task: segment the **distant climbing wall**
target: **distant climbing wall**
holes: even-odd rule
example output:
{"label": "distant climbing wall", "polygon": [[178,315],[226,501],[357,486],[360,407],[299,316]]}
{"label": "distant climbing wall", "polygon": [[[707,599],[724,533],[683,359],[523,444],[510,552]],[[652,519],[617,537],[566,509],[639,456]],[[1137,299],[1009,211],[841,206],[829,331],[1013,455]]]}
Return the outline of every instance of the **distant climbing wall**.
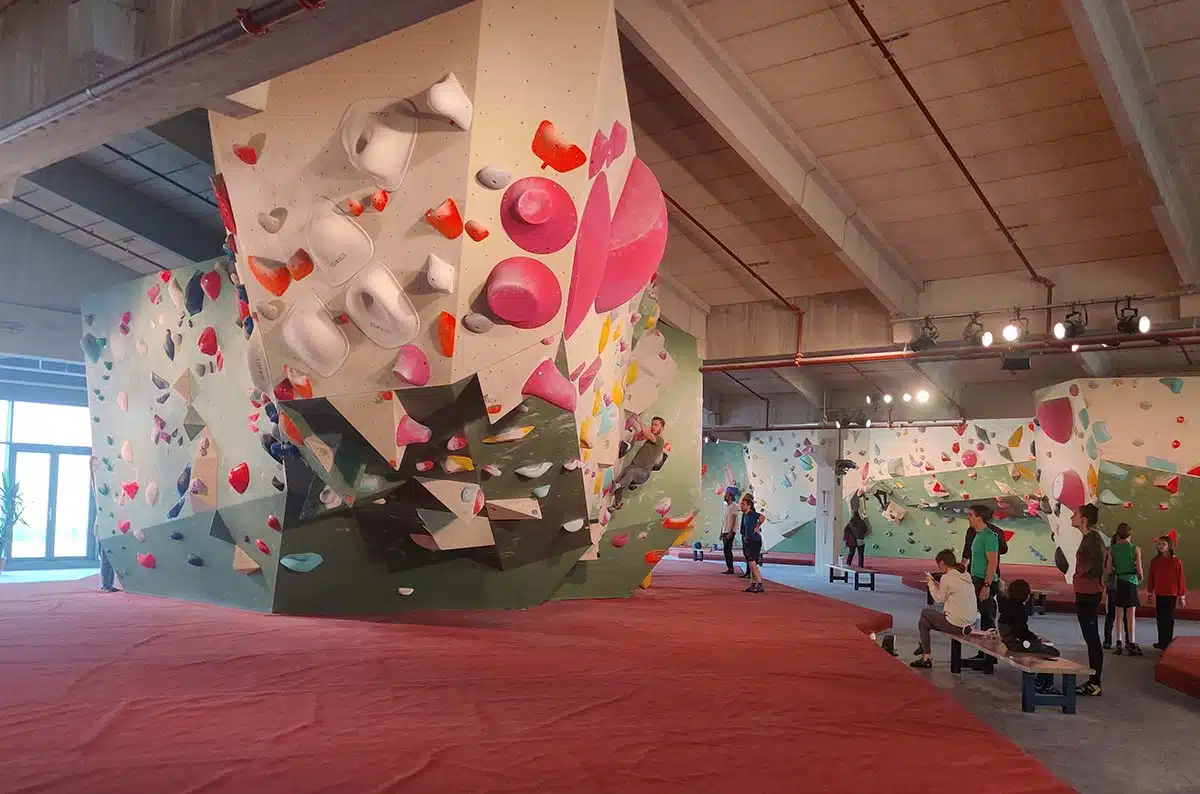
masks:
{"label": "distant climbing wall", "polygon": [[[945,547],[961,552],[967,525],[965,511],[970,504],[985,504],[995,509],[995,521],[1010,541],[1006,562],[1051,565],[1055,550],[1033,461],[1035,426],[1029,419],[968,421],[955,427],[907,428],[877,428],[844,431],[842,457],[859,465],[842,479],[843,513],[848,519],[850,498],[857,493],[866,506],[872,530],[865,549],[868,556],[928,559]],[[839,526],[837,544],[842,543]]]}
{"label": "distant climbing wall", "polygon": [[[639,426],[650,427],[655,416],[665,420],[664,451],[645,483],[620,494],[619,509],[601,511],[600,520],[591,525],[593,544],[568,576],[556,598],[615,597],[626,596],[646,578],[672,544],[689,541],[700,499],[702,384],[695,338],[657,321],[657,306],[650,297],[643,301],[634,338],[634,354],[623,395],[620,464],[609,470],[618,474],[633,462],[642,446]],[[607,475],[593,483],[593,491],[601,495],[611,487]]]}
{"label": "distant climbing wall", "polygon": [[749,486],[755,496],[757,509],[767,517],[762,529],[765,549],[801,553],[814,553],[817,506],[816,471],[822,457],[816,448],[826,443],[837,443],[834,433],[806,431],[752,433],[746,449]]}
{"label": "distant climbing wall", "polygon": [[1197,525],[1200,508],[1200,421],[1193,415],[1200,378],[1166,377],[1070,381],[1037,392],[1038,454],[1042,485],[1054,508],[1049,517],[1059,538],[1059,567],[1066,571],[1073,565],[1080,534],[1070,525],[1070,518],[1082,503],[1095,502],[1100,506],[1101,530],[1109,536],[1120,522],[1128,522],[1134,530],[1134,539],[1148,559],[1153,553],[1153,537],[1175,532],[1178,552],[1186,565],[1200,565],[1200,530]]}
{"label": "distant climbing wall", "polygon": [[749,479],[746,467],[745,452],[746,446],[739,442],[719,441],[702,444],[701,487],[701,501],[692,540],[701,542],[706,548],[722,543],[720,538],[724,506],[723,495],[728,487],[735,487],[739,494],[747,488]]}
{"label": "distant climbing wall", "polygon": [[184,268],[128,282],[84,302],[84,350],[90,390],[89,405],[93,418],[93,460],[97,537],[128,591],[200,600],[265,611],[271,608],[282,537],[279,531],[284,513],[283,449],[273,430],[276,408],[252,384],[245,362],[245,317],[239,315],[239,288],[232,280],[228,261],[201,268]]}
{"label": "distant climbing wall", "polygon": [[[680,530],[689,528],[698,494],[700,390],[694,340],[660,327],[652,283],[668,236],[665,200],[650,170],[634,155],[612,2],[580,0],[564,15],[560,3],[480,1],[271,81],[265,111],[240,121],[213,114],[214,187],[236,273],[181,271],[97,298],[84,346],[89,355],[102,469],[97,488],[116,500],[106,520],[119,535],[103,542],[129,589],[294,613],[384,612],[445,607],[524,607],[547,600],[568,581],[569,596],[629,594]],[[614,489],[639,446],[632,416],[665,415],[672,449],[664,465],[614,513]]]}

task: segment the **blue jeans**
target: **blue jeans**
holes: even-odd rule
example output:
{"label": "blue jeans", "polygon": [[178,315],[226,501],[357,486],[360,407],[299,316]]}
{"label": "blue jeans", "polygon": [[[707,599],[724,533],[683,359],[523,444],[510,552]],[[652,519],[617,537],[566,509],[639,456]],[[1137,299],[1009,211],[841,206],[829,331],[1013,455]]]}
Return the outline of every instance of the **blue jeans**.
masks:
{"label": "blue jeans", "polygon": [[102,588],[109,589],[114,588],[115,575],[115,571],[108,558],[107,554],[102,549],[100,552],[101,574],[101,580]]}

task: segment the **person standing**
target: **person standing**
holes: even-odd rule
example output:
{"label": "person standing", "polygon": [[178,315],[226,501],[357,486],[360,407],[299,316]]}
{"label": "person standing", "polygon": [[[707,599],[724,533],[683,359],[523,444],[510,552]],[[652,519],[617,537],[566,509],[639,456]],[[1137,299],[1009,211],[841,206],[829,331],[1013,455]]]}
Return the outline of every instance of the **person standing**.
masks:
{"label": "person standing", "polygon": [[1072,582],[1075,595],[1077,617],[1088,651],[1089,665],[1094,672],[1087,682],[1076,687],[1076,693],[1080,696],[1096,697],[1102,694],[1101,682],[1104,654],[1100,636],[1098,613],[1105,599],[1106,592],[1104,578],[1107,554],[1102,540],[1096,528],[1099,516],[1098,506],[1089,503],[1081,506],[1072,517],[1070,524],[1081,532],[1082,538],[1077,549]]}
{"label": "person standing", "polygon": [[983,505],[972,505],[968,510],[968,523],[974,534],[970,541],[968,560],[970,573],[977,596],[981,629],[986,630],[995,628],[995,597],[998,590],[997,576],[998,578],[1001,535],[998,530],[993,530],[987,521],[991,516],[991,509]]}
{"label": "person standing", "polygon": [[761,571],[762,539],[760,528],[766,518],[755,510],[753,496],[747,492],[741,499],[740,506],[742,511],[741,528],[743,551],[751,581],[750,586],[746,588],[746,592],[757,593],[765,593]]}
{"label": "person standing", "polygon": [[865,541],[871,531],[860,496],[856,493],[851,499],[851,517],[845,529],[844,538],[848,551],[845,562],[846,566],[852,566],[855,555],[857,554],[859,568],[864,567]]}
{"label": "person standing", "polygon": [[[1109,595],[1116,603],[1116,645],[1113,653],[1120,655],[1126,650],[1130,656],[1141,656],[1142,652],[1136,641],[1136,611],[1139,600],[1139,587],[1142,577],[1143,569],[1140,549],[1131,543],[1132,529],[1127,523],[1122,522],[1117,526],[1116,539],[1109,550],[1109,562],[1106,572],[1110,578],[1116,579],[1116,585]],[[1122,642],[1124,636],[1124,648]]]}
{"label": "person standing", "polygon": [[1164,651],[1173,642],[1175,606],[1186,606],[1186,583],[1182,562],[1176,555],[1173,542],[1168,534],[1157,539],[1157,554],[1150,562],[1147,579],[1147,589],[1154,599],[1158,631],[1158,640],[1153,647]]}
{"label": "person standing", "polygon": [[724,498],[724,507],[722,519],[722,531],[721,536],[723,543],[724,558],[727,566],[726,574],[735,574],[734,557],[733,553],[734,541],[737,535],[739,522],[739,508],[737,502],[737,490],[730,487],[725,489]]}

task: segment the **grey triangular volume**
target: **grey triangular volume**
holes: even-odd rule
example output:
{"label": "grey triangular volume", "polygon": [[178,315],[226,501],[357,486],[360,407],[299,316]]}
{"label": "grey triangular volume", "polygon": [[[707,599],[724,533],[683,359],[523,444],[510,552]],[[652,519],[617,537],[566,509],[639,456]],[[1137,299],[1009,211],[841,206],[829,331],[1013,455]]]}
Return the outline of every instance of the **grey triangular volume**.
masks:
{"label": "grey triangular volume", "polygon": [[189,404],[183,420],[183,424],[184,430],[189,440],[194,440],[206,428],[206,422],[200,415],[193,406]]}
{"label": "grey triangular volume", "polygon": [[235,543],[234,539],[228,527],[221,517],[219,512],[214,512],[212,521],[209,533],[211,537],[233,544]]}
{"label": "grey triangular volume", "polygon": [[418,516],[429,532],[433,534],[439,531],[455,521],[457,517],[451,513],[449,513],[418,508],[417,511]]}

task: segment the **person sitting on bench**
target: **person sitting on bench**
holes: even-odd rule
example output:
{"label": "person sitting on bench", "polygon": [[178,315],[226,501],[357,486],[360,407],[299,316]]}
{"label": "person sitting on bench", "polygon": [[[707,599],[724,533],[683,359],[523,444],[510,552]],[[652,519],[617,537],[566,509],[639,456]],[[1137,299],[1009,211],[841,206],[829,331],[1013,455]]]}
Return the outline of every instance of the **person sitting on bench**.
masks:
{"label": "person sitting on bench", "polygon": [[[998,617],[997,630],[1002,641],[1010,653],[1032,654],[1048,658],[1058,658],[1061,654],[1056,647],[1030,630],[1028,624],[1028,602],[1032,595],[1030,586],[1027,581],[1018,579],[1003,587],[998,598]],[[1047,674],[1037,674],[1035,686],[1038,693],[1047,694],[1054,692],[1053,675]]]}
{"label": "person sitting on bench", "polygon": [[944,605],[944,612],[932,607],[923,608],[918,624],[921,644],[914,653],[919,657],[910,664],[915,668],[932,668],[931,632],[935,630],[951,634],[968,635],[979,614],[977,593],[971,578],[966,572],[965,566],[957,561],[953,550],[945,549],[937,554],[935,561],[941,575],[939,581],[934,581],[932,574],[926,574],[928,588],[935,602]]}

